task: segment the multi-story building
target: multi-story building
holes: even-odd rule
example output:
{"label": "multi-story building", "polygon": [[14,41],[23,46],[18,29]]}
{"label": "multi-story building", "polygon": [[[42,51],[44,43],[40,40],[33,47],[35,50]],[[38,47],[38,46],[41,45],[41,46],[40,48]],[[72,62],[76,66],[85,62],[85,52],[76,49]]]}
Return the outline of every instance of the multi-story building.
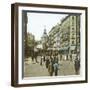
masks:
{"label": "multi-story building", "polygon": [[68,60],[69,58],[69,60],[72,59],[70,60],[75,59],[77,53],[80,53],[80,15],[69,15],[63,19],[61,23],[60,38],[60,53],[62,54],[61,58],[63,55],[64,59]]}
{"label": "multi-story building", "polygon": [[60,24],[59,23],[53,27],[52,28],[48,34],[48,48],[50,55],[56,55],[57,54],[60,47]]}
{"label": "multi-story building", "polygon": [[58,24],[52,28],[49,33],[49,39],[48,44],[49,42],[49,48],[56,49],[56,51],[59,47],[60,49],[60,24]]}
{"label": "multi-story building", "polygon": [[64,18],[61,22],[62,23],[59,23],[53,27],[52,28],[47,36],[46,29],[44,29],[44,33],[43,34],[41,42],[42,40],[42,43],[44,49],[47,45],[47,49],[51,50],[55,50],[58,51],[59,55],[60,54],[61,59],[68,60],[73,60],[77,57],[76,56],[80,54],[80,15],[78,14],[74,15],[75,14],[69,15]]}

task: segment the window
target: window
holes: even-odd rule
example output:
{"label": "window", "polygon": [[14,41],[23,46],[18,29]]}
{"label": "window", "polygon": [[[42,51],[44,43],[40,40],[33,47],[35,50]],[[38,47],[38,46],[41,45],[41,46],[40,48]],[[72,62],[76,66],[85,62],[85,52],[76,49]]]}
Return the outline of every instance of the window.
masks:
{"label": "window", "polygon": [[72,44],[74,44],[74,41],[72,41]]}
{"label": "window", "polygon": [[72,20],[74,20],[74,16],[72,16]]}
{"label": "window", "polygon": [[72,26],[74,26],[74,16],[72,16]]}

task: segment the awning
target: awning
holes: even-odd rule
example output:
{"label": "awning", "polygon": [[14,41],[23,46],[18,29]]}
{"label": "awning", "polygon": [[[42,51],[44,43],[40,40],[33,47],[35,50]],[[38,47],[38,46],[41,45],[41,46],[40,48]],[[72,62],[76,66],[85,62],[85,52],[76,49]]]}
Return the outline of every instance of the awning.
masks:
{"label": "awning", "polygon": [[70,46],[70,50],[75,50],[76,46]]}
{"label": "awning", "polygon": [[64,51],[69,49],[69,47],[64,47],[59,49],[60,51]]}

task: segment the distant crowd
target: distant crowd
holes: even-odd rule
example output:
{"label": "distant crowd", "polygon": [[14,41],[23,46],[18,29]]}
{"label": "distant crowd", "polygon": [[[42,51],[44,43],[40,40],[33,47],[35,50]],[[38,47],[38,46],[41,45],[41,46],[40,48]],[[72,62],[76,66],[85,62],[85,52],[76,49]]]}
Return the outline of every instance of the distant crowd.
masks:
{"label": "distant crowd", "polygon": [[59,60],[58,61],[58,56],[48,56],[44,57],[46,56],[41,56],[40,64],[41,66],[44,61],[45,63],[45,65],[48,70],[50,76],[54,76],[53,75],[57,76],[58,74],[59,66],[60,66],[58,62]]}
{"label": "distant crowd", "polygon": [[[58,74],[59,68],[60,70],[60,65],[59,61],[60,61],[58,57],[58,55],[54,55],[48,56],[49,55],[45,56],[44,55],[40,56],[40,61],[38,62],[37,59],[37,55],[32,56],[34,57],[30,57],[32,58],[32,62],[35,60],[36,63],[41,63],[40,64],[42,67],[43,63],[45,64],[46,68],[46,70],[47,68],[50,76],[51,76],[55,75],[53,76],[57,76]],[[80,70],[80,59],[79,61],[77,57],[76,60],[74,60],[75,74],[78,75]]]}

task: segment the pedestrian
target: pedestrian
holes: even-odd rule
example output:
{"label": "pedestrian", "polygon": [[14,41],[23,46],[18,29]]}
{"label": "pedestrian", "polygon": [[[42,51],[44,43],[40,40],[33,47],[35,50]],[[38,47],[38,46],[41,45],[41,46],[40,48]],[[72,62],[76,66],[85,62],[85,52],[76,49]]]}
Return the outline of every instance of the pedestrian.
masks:
{"label": "pedestrian", "polygon": [[32,61],[33,62],[34,61],[34,57],[32,56],[31,55]]}
{"label": "pedestrian", "polygon": [[37,58],[37,52],[34,52],[34,56],[36,63],[38,63]]}
{"label": "pedestrian", "polygon": [[34,64],[34,53],[32,52],[31,56],[33,64]]}
{"label": "pedestrian", "polygon": [[54,68],[55,76],[59,75],[58,74],[59,65],[56,61],[54,64]]}
{"label": "pedestrian", "polygon": [[46,59],[46,68],[48,68],[48,66],[50,63],[48,56]]}
{"label": "pedestrian", "polygon": [[50,57],[50,63],[48,67],[48,69],[50,76],[53,76],[54,70],[54,65],[53,67],[54,63],[54,58],[53,57],[54,56]]}
{"label": "pedestrian", "polygon": [[49,73],[51,77],[52,75],[52,63],[50,62],[48,66],[48,71]]}
{"label": "pedestrian", "polygon": [[40,65],[42,65],[43,57],[44,56],[41,56]]}
{"label": "pedestrian", "polygon": [[54,68],[55,76],[59,75],[58,74],[59,65],[58,62],[58,57],[55,58],[55,63],[53,64]]}
{"label": "pedestrian", "polygon": [[53,65],[51,61],[50,60],[50,64],[48,66],[48,71],[51,77],[52,75],[53,77]]}
{"label": "pedestrian", "polygon": [[45,63],[45,57],[44,55],[43,60]]}
{"label": "pedestrian", "polygon": [[74,63],[75,71],[76,75],[80,74],[79,73],[80,67],[80,59],[79,61],[77,57]]}

